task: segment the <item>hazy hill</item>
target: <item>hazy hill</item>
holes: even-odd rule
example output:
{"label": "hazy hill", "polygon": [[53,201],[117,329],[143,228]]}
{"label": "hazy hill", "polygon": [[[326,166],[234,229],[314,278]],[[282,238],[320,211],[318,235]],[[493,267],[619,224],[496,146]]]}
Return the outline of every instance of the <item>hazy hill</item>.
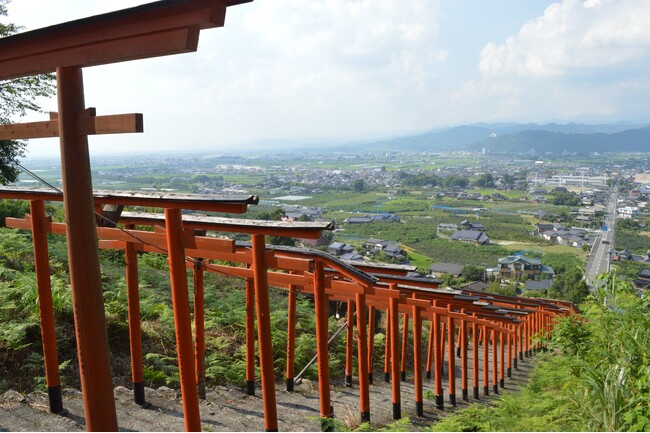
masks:
{"label": "hazy hill", "polygon": [[650,152],[650,125],[635,125],[624,123],[591,125],[574,123],[566,124],[551,123],[542,125],[534,124],[501,123],[489,124],[480,123],[435,130],[419,134],[369,142],[354,146],[359,150],[390,150],[440,152],[459,151],[463,150],[478,151],[484,148],[491,153],[527,153],[531,152],[540,153],[549,152],[553,153],[574,152],[578,153],[623,151],[636,152]]}

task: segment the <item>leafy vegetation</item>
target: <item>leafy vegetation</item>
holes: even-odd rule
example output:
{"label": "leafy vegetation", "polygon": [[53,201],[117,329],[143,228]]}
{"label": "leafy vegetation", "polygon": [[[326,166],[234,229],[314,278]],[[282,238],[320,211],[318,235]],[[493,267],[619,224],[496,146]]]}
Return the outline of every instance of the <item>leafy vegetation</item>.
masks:
{"label": "leafy vegetation", "polygon": [[540,356],[529,383],[520,394],[503,396],[493,407],[472,406],[447,417],[432,426],[431,431],[649,431],[650,424],[650,300],[645,293],[640,295],[631,289],[627,283],[617,280],[615,275],[600,276],[603,286],[580,306],[584,316],[569,316],[559,321],[548,343],[550,351]]}

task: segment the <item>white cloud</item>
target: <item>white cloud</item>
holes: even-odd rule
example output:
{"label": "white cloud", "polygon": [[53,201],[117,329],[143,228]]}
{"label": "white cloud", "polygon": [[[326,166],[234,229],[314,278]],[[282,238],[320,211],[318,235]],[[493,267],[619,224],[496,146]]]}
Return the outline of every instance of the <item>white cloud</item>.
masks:
{"label": "white cloud", "polygon": [[479,69],[485,76],[501,76],[506,75],[544,77],[555,77],[570,74],[588,74],[590,69],[614,67],[647,60],[650,46],[650,2],[646,0],[591,0],[584,2],[576,0],[565,0],[560,3],[555,3],[548,7],[542,16],[525,24],[516,36],[511,37],[501,44],[488,43],[481,52]]}

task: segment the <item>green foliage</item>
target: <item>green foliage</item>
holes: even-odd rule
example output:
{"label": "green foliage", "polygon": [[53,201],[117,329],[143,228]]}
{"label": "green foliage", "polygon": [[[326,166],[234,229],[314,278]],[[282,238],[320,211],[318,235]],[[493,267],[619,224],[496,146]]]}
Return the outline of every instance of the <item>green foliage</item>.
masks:
{"label": "green foliage", "polygon": [[582,304],[583,316],[565,317],[557,322],[548,345],[551,350],[541,355],[523,391],[515,396],[504,396],[492,407],[472,406],[447,417],[432,426],[432,431],[649,431],[650,425],[650,298],[644,293],[640,296],[613,276],[604,276],[604,287]]}
{"label": "green foliage", "polygon": [[617,221],[614,236],[614,244],[618,250],[626,249],[631,251],[636,254],[640,254],[645,255],[650,248],[650,237],[648,236],[641,235],[641,232],[647,230],[645,227],[641,227],[637,221],[630,219],[621,219]]}
{"label": "green foliage", "polygon": [[548,296],[554,299],[566,300],[572,302],[577,305],[584,301],[590,293],[589,289],[583,278],[583,273],[581,269],[577,268],[572,268],[558,275],[551,286],[548,291]]}
{"label": "green foliage", "polygon": [[556,205],[571,206],[577,206],[580,202],[580,197],[576,193],[572,192],[562,191],[564,192],[551,192],[551,202]]}
{"label": "green foliage", "polygon": [[24,218],[25,214],[30,212],[29,202],[22,200],[0,200],[0,227],[5,227],[5,221],[6,217]]}
{"label": "green foliage", "polygon": [[144,361],[144,373],[145,379],[153,386],[159,386],[163,385],[172,386],[178,386],[180,382],[179,372],[178,369],[176,357],[153,353],[146,353]]}
{"label": "green foliage", "polygon": [[483,188],[490,188],[495,186],[495,181],[493,175],[489,173],[487,173],[478,176],[474,183],[475,186]]}

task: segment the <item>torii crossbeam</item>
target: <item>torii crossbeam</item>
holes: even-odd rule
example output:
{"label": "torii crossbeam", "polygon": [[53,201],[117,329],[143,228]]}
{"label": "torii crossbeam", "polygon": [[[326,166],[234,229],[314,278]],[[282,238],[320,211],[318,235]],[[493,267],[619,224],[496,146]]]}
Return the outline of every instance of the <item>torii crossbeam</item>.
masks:
{"label": "torii crossbeam", "polygon": [[[0,139],[21,139],[58,136],[60,140],[64,203],[66,217],[70,273],[81,380],[87,429],[91,431],[117,431],[117,426],[101,285],[88,147],[88,135],[96,133],[143,132],[141,115],[114,116],[106,118],[96,117],[94,110],[85,108],[82,68],[86,67],[196,51],[200,30],[223,26],[227,7],[251,0],[163,0],[132,8],[69,22],[0,39],[0,81],[38,74],[56,72],[57,84],[58,113],[48,121],[32,124],[4,126],[0,132]],[[185,425],[188,430],[200,429],[200,425]]]}

